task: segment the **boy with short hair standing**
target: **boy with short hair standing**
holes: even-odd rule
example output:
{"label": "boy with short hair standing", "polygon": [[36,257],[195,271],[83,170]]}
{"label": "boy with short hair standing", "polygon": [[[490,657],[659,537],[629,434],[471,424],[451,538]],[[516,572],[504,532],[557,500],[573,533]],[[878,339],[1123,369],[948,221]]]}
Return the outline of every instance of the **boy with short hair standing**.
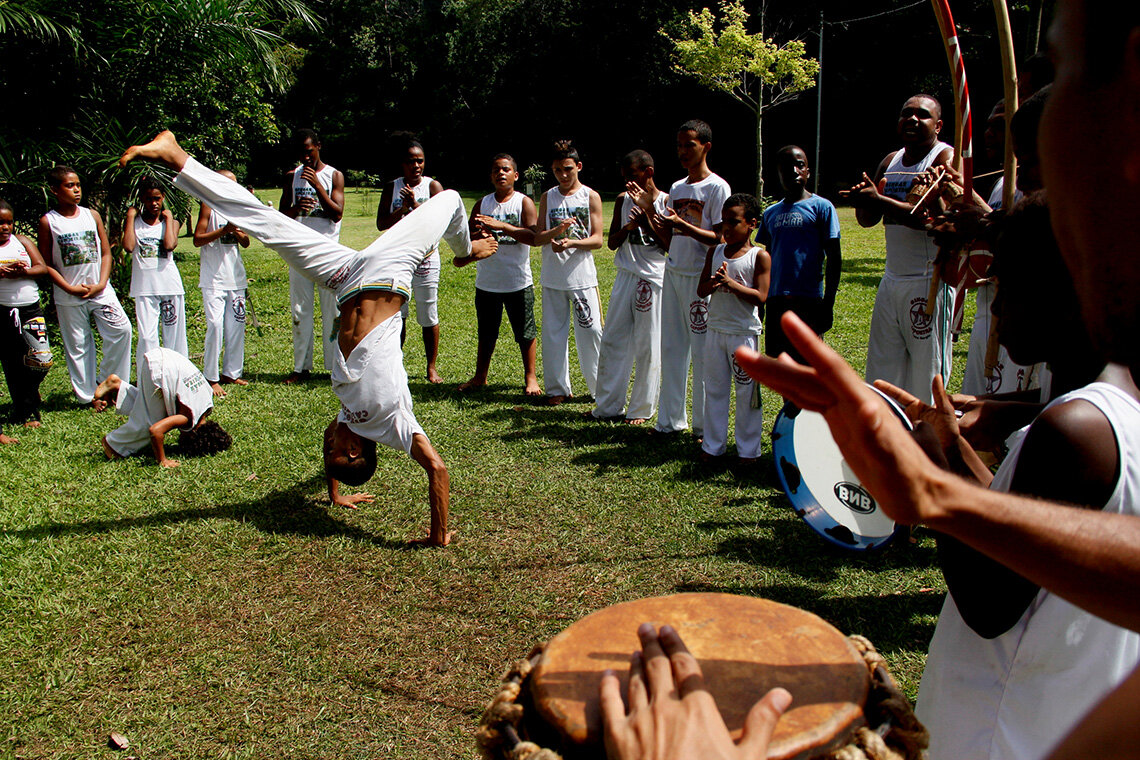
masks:
{"label": "boy with short hair standing", "polygon": [[140,182],[138,205],[127,210],[122,241],[124,248],[131,256],[131,281],[129,295],[134,299],[138,332],[135,358],[140,361],[146,353],[160,346],[160,331],[162,345],[188,357],[184,288],[173,254],[180,226],[169,210],[164,208],[164,193],[156,180],[148,176]]}
{"label": "boy with short hair standing", "polygon": [[[239,247],[249,248],[250,237],[203,202],[194,231],[193,243],[201,249],[199,286],[202,292],[206,326],[203,362],[203,372],[215,396],[225,396],[223,384],[249,385],[243,378],[246,313],[246,290],[248,282]],[[227,170],[219,170],[220,174],[236,182],[235,174]],[[223,345],[225,353],[221,374],[219,368]]]}
{"label": "boy with short hair standing", "polygon": [[[524,371],[524,391],[527,396],[541,396],[536,374],[536,342],[537,332],[533,308],[534,299],[529,250],[539,221],[537,209],[531,198],[513,189],[519,177],[516,160],[509,154],[501,153],[492,158],[491,179],[496,191],[483,197],[473,210],[471,220],[472,230],[487,230],[500,244],[494,255],[478,260],[475,286],[475,301],[478,335],[478,350],[474,377],[457,387],[462,393],[485,386],[504,309],[521,352]],[[457,256],[454,260],[455,266],[463,266],[476,259],[472,256]]]}
{"label": "boy with short hair standing", "polygon": [[765,210],[756,241],[767,247],[771,258],[771,278],[765,310],[765,353],[774,357],[786,352],[799,362],[804,361],[785,336],[779,320],[787,310],[796,313],[820,336],[832,327],[835,301],[841,270],[840,227],[833,203],[805,189],[810,173],[806,155],[800,147],[788,144],[777,153],[777,166],[784,195],[782,199]]}
{"label": "boy with short hair standing", "polygon": [[[641,425],[655,413],[660,376],[661,291],[666,263],[668,240],[659,240],[654,234],[647,215],[634,200],[643,196],[657,215],[665,214],[669,196],[658,189],[654,182],[654,160],[645,150],[634,150],[623,159],[622,171],[628,190],[618,196],[608,240],[609,247],[616,250],[615,261],[617,272],[609,303],[598,363],[596,406],[587,416],[596,419],[615,419],[624,415],[625,423]],[[636,363],[636,372],[627,405],[631,371]]]}
{"label": "boy with short hair standing", "polygon": [[[722,205],[731,192],[728,183],[709,169],[707,161],[712,145],[711,127],[701,120],[690,120],[680,126],[677,136],[678,159],[687,172],[686,178],[674,182],[668,193],[672,206],[662,215],[653,215],[654,231],[667,226],[671,232],[667,264],[663,281],[661,343],[662,366],[657,431],[669,433],[683,431],[688,425],[685,406],[690,363],[692,367],[692,431],[699,438],[704,432],[704,341],[707,330],[707,300],[696,293],[708,248],[719,242]],[[647,214],[652,211],[647,201],[638,204]],[[668,237],[662,228],[661,240]]]}
{"label": "boy with short hair standing", "polygon": [[[38,231],[38,247],[43,252],[54,287],[54,298],[73,391],[82,404],[90,404],[98,410],[107,405],[94,397],[98,379],[113,374],[123,377],[130,377],[132,331],[129,320],[109,282],[112,265],[111,249],[101,216],[97,211],[79,205],[82,195],[80,180],[74,170],[66,166],[56,166],[48,174],[49,189],[56,206],[41,218]],[[97,352],[91,324],[92,316],[103,343],[103,362],[97,366]]]}

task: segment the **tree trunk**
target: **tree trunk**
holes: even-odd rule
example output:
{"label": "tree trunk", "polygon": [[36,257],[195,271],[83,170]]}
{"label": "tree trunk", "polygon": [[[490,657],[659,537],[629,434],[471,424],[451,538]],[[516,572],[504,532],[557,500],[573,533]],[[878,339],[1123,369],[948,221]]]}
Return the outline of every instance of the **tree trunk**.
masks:
{"label": "tree trunk", "polygon": [[763,112],[763,104],[758,102],[755,113],[756,124],[755,139],[755,163],[756,177],[755,194],[756,198],[762,201],[764,197],[763,162],[763,141],[762,134]]}

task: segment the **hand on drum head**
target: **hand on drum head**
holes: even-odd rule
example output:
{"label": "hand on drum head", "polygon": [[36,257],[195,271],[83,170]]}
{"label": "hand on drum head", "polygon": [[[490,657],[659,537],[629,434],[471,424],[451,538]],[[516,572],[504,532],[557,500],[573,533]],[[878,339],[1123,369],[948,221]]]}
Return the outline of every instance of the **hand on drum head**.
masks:
{"label": "hand on drum head", "polygon": [[792,696],[782,688],[772,689],[751,709],[746,719],[740,744],[734,743],[713,698],[705,688],[700,666],[676,632],[670,626],[662,626],[659,636],[651,624],[644,623],[637,629],[643,651],[632,655],[628,695],[628,712],[621,696],[618,677],[608,670],[601,681],[600,694],[607,755],[611,760],[735,758],[760,760],[766,757],[768,745],[777,721],[792,701]]}
{"label": "hand on drum head", "polygon": [[940,482],[950,476],[939,469],[926,455],[878,394],[871,390],[847,363],[791,311],[783,315],[781,323],[787,337],[811,366],[799,365],[785,354],[774,360],[745,348],[737,349],[736,356],[739,365],[751,376],[802,408],[822,413],[847,463],[890,518],[901,524],[915,524],[928,520],[937,513],[934,496]]}
{"label": "hand on drum head", "polygon": [[933,428],[943,449],[947,448],[954,444],[960,436],[958,420],[954,407],[945,389],[941,375],[935,375],[932,384],[932,397],[935,405],[930,405],[903,389],[883,380],[875,380],[873,384],[876,388],[892,399],[901,406],[912,423],[926,422]]}

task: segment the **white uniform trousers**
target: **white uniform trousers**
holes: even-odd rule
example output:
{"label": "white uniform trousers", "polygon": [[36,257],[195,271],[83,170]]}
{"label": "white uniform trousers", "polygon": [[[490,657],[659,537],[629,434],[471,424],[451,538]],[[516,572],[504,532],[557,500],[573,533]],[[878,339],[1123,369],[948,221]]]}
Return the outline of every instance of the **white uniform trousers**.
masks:
{"label": "white uniform trousers", "polygon": [[185,297],[180,295],[144,295],[134,297],[137,324],[136,363],[149,351],[162,346],[175,351],[189,358],[186,330]]}
{"label": "white uniform trousers", "polygon": [[[439,324],[438,309],[438,294],[440,271],[440,255],[438,251],[425,258],[423,262],[415,271],[411,280],[413,297],[416,305],[416,321],[422,327],[432,327]],[[409,304],[406,300],[401,308],[401,315],[406,324],[409,314]]]}
{"label": "white uniform trousers", "polygon": [[692,396],[692,430],[699,436],[704,428],[704,343],[707,330],[707,313],[708,299],[697,296],[699,274],[685,275],[666,269],[662,297],[661,350],[661,382],[656,429],[665,432],[683,431],[688,425],[686,414],[687,386],[691,359],[693,381]]}
{"label": "white uniform trousers", "polygon": [[[650,282],[627,270],[618,269],[611,293],[598,361],[594,416],[600,418],[616,417],[623,414],[629,419],[649,419],[655,411],[660,378],[661,287]],[[630,375],[636,364],[636,373],[630,392]],[[626,405],[627,390],[629,394],[628,409]]]}
{"label": "white uniform trousers", "polygon": [[987,376],[985,369],[985,356],[992,323],[992,304],[996,294],[996,285],[985,282],[976,289],[977,306],[971,334],[961,391],[965,394],[978,395],[989,393],[1005,393],[1039,387],[1039,365],[1024,366],[1013,362],[1005,348],[999,346],[997,365],[991,375]]}
{"label": "white uniform trousers", "polygon": [[542,360],[545,393],[549,396],[572,396],[569,369],[569,332],[572,318],[580,368],[590,394],[595,393],[599,353],[602,335],[601,312],[597,286],[568,290],[542,288]]}
{"label": "white uniform trousers", "polygon": [[130,384],[124,377],[116,397],[115,403],[118,414],[128,417],[128,421],[106,435],[107,442],[116,453],[124,457],[129,457],[147,448],[151,443],[149,429],[152,424],[165,418],[166,412],[165,402],[158,383],[152,374],[149,362],[145,361],[145,355],[143,360],[138,363],[138,377],[135,385]]}
{"label": "white uniform trousers", "polygon": [[930,283],[927,278],[895,279],[888,274],[883,277],[877,292],[871,323],[866,366],[866,381],[882,379],[908,391],[927,404],[932,402],[932,381],[935,374],[948,378],[951,372],[950,313],[953,302],[953,288],[944,284],[939,287],[933,317],[925,313]]}
{"label": "white uniform trousers", "polygon": [[[84,404],[92,402],[97,384],[113,373],[126,381],[131,377],[131,347],[133,331],[128,318],[113,290],[109,286],[101,294],[78,305],[57,305],[62,340],[74,394]],[[102,340],[103,358],[97,369],[97,351],[91,324],[92,316]]]}
{"label": "white uniform trousers", "polygon": [[223,347],[225,351],[220,374],[231,379],[241,378],[243,372],[246,317],[246,289],[232,290],[202,289],[203,304],[206,326],[203,361],[205,378],[211,383],[219,382],[218,369]]}
{"label": "white uniform trousers", "polygon": [[[314,360],[315,310],[314,283],[290,266],[289,271],[289,285],[293,327],[293,345],[294,371],[299,372],[312,370]],[[331,353],[334,349],[337,338],[335,327],[339,313],[334,292],[318,285],[315,290],[319,293],[321,312],[321,323],[320,340],[322,347],[324,369],[330,370],[333,363]]]}
{"label": "white uniform trousers", "polygon": [[734,353],[738,347],[746,346],[755,351],[759,348],[759,336],[754,334],[733,335],[711,331],[704,341],[705,359],[704,363],[705,381],[704,386],[705,414],[702,450],[712,456],[721,456],[727,451],[727,433],[732,392],[735,387],[735,439],[738,457],[752,459],[760,457],[763,426],[763,410],[755,381],[737,364]]}

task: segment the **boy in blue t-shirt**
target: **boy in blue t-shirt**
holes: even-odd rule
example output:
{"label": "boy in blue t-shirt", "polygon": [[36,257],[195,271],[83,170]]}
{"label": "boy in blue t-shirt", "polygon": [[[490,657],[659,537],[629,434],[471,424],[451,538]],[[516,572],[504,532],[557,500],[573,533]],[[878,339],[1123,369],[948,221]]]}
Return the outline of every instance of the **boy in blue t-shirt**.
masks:
{"label": "boy in blue t-shirt", "polygon": [[841,269],[840,230],[836,209],[831,202],[806,190],[805,186],[811,174],[806,155],[799,146],[789,145],[778,151],[777,164],[780,180],[785,193],[784,198],[765,210],[756,240],[767,248],[771,257],[771,276],[765,312],[765,352],[774,358],[784,351],[803,364],[803,359],[786,338],[779,322],[784,312],[793,310],[820,336],[832,327],[834,305]]}

